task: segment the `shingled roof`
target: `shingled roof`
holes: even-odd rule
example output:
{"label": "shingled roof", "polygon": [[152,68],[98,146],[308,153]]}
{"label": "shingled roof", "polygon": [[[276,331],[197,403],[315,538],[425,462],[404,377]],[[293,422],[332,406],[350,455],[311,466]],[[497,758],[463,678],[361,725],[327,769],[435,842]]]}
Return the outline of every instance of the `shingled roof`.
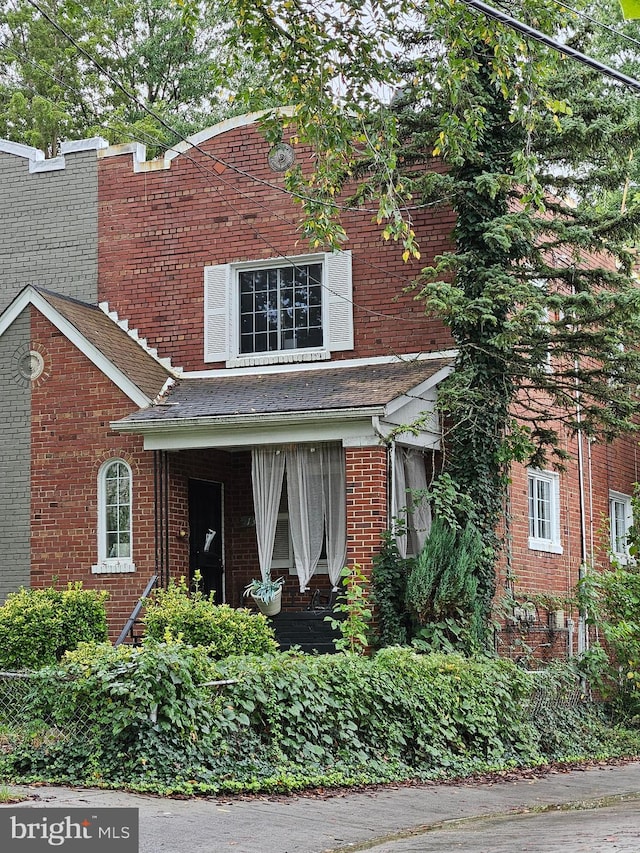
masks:
{"label": "shingled roof", "polygon": [[0,336],[30,304],[42,313],[139,406],[148,406],[158,397],[167,382],[174,374],[134,333],[129,331],[97,306],[35,286],[26,286],[0,316]]}
{"label": "shingled roof", "polygon": [[133,413],[119,424],[140,424],[234,416],[284,413],[328,411],[337,412],[354,409],[380,409],[425,382],[453,363],[451,358],[396,360],[392,362],[322,369],[309,369],[289,372],[188,378],[178,380],[161,404]]}
{"label": "shingled roof", "polygon": [[159,394],[171,373],[138,342],[98,307],[39,288],[37,290],[51,306],[77,329],[85,339],[102,352],[106,359],[124,374],[151,400]]}

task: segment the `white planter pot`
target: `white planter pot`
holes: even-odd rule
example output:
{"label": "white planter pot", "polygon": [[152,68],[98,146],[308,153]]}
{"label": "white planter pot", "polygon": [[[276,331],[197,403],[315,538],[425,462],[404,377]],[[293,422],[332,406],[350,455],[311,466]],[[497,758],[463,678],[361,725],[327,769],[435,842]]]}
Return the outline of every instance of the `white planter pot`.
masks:
{"label": "white planter pot", "polygon": [[267,616],[273,616],[278,614],[281,609],[281,597],[282,589],[279,588],[272,602],[266,603],[261,599],[252,594],[251,597],[253,599],[261,613]]}

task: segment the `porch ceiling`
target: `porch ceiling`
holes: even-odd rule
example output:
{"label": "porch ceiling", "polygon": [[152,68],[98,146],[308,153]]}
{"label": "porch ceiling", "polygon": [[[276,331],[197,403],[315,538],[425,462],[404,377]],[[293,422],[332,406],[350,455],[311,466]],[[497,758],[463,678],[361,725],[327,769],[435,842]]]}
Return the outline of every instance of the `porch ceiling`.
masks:
{"label": "porch ceiling", "polygon": [[185,378],[178,381],[162,402],[136,412],[112,425],[117,431],[144,435],[146,449],[168,449],[193,447],[240,446],[284,441],[335,440],[378,442],[380,436],[378,421],[387,417],[393,424],[409,399],[416,406],[432,410],[434,398],[433,387],[451,370],[452,358],[410,360],[323,369],[196,378]]}

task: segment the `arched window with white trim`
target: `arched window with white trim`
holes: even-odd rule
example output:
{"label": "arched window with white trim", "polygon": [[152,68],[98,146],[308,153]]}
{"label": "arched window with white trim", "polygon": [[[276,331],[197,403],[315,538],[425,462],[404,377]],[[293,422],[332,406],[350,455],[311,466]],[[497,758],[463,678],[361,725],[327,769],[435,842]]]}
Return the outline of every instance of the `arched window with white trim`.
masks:
{"label": "arched window with white trim", "polygon": [[94,573],[130,572],[136,570],[132,558],[133,550],[132,511],[133,481],[131,468],[127,462],[118,457],[107,461],[101,466],[98,477],[98,563],[91,568]]}

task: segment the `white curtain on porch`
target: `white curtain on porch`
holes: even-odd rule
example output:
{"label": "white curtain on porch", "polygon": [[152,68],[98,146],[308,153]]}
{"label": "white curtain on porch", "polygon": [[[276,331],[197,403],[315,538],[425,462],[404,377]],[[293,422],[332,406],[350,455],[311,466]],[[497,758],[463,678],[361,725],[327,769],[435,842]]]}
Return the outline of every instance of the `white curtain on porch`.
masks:
{"label": "white curtain on porch", "polygon": [[391,509],[392,519],[395,529],[395,539],[400,557],[404,559],[407,554],[407,529],[408,521],[407,508],[408,496],[407,498],[403,448],[393,442],[392,449],[392,505]]}
{"label": "white curtain on porch", "polygon": [[398,525],[395,534],[396,544],[401,557],[406,557],[410,538],[413,545],[413,550],[416,554],[420,552],[430,532],[432,520],[430,505],[424,494],[428,487],[423,451],[415,448],[403,448],[394,444],[392,450],[392,467],[393,473],[392,496],[392,517]]}
{"label": "white curtain on porch", "polygon": [[405,459],[405,479],[407,488],[409,492],[409,516],[412,533],[415,537],[415,548],[417,554],[421,551],[430,532],[432,519],[430,505],[425,495],[428,486],[423,452],[414,448],[406,450]]}
{"label": "white curtain on porch", "polygon": [[334,591],[338,589],[341,573],[346,561],[346,477],[344,452],[341,445],[322,445],[320,449],[322,476],[327,561],[329,578],[333,586]]}
{"label": "white curtain on porch", "polygon": [[257,447],[252,449],[252,480],[254,507],[259,561],[262,579],[268,579],[272,560],[285,465],[285,455],[278,450],[267,447]]}
{"label": "white curtain on porch", "polygon": [[321,453],[314,447],[302,445],[286,450],[287,488],[290,531],[294,550],[294,560],[301,592],[308,590],[309,581],[316,569],[321,553],[324,534],[324,525],[322,471]]}

